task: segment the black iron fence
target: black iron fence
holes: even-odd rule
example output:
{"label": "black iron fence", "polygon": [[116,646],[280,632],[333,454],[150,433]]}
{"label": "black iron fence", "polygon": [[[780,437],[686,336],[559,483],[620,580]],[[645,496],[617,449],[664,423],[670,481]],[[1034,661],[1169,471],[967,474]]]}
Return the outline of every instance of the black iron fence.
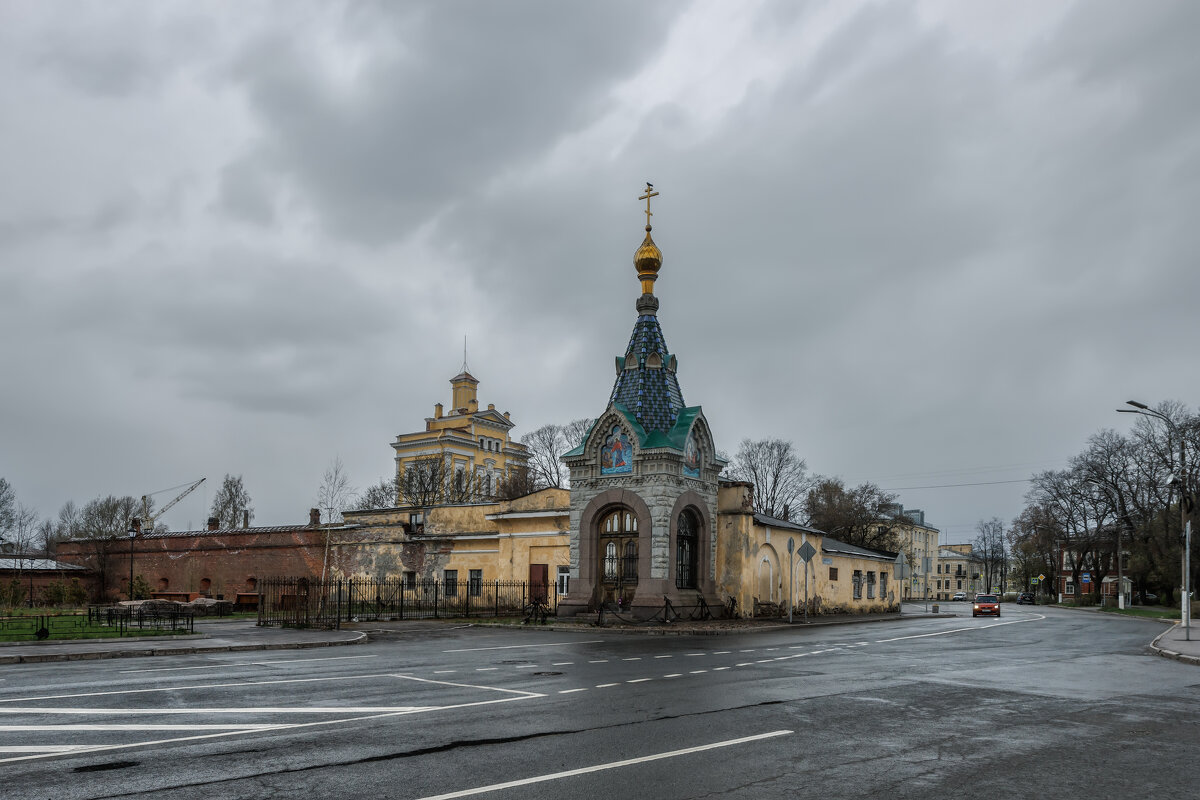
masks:
{"label": "black iron fence", "polygon": [[511,581],[414,581],[401,578],[389,579],[351,578],[347,579],[269,578],[259,581],[258,624],[291,627],[339,627],[342,622],[410,619],[519,616],[527,612],[531,604],[540,600],[548,606],[550,615],[557,613],[557,596],[554,585]]}
{"label": "black iron fence", "polygon": [[0,641],[13,641],[80,638],[133,635],[139,632],[162,632],[173,631],[190,633],[194,631],[193,617],[191,613],[150,609],[134,609],[116,606],[90,606],[86,613],[29,615],[0,617]]}

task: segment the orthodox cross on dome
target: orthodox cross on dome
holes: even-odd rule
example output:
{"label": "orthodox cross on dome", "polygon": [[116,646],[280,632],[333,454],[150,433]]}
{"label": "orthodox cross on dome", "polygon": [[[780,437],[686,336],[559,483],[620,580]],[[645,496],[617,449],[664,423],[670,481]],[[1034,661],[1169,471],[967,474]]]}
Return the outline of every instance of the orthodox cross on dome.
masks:
{"label": "orthodox cross on dome", "polygon": [[653,184],[646,182],[646,193],[638,198],[640,200],[646,200],[646,209],[645,213],[647,217],[647,226],[649,229],[650,223],[650,218],[652,215],[650,208],[650,198],[659,195],[659,192],[653,190]]}

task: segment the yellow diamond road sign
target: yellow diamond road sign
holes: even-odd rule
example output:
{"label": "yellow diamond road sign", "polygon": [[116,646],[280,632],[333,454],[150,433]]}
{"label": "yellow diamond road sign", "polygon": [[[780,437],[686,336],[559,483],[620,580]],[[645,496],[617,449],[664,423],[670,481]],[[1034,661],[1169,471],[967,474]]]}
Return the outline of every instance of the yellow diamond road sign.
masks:
{"label": "yellow diamond road sign", "polygon": [[1039,574],[1038,578],[1040,582],[1045,580],[1045,578],[1044,574]]}

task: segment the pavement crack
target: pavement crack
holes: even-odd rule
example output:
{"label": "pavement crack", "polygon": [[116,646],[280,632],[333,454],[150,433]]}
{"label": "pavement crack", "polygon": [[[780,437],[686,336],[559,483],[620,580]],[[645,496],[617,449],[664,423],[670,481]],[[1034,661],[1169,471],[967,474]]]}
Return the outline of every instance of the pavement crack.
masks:
{"label": "pavement crack", "polygon": [[[144,793],[148,796],[170,791],[201,787],[210,787],[242,781],[263,782],[275,777],[318,770],[332,769],[418,757],[461,749],[538,740],[544,738],[621,728],[633,725],[698,717],[724,713],[729,711],[787,704],[789,700],[768,700],[734,707],[674,714],[663,714],[643,719],[619,722],[611,724],[581,728],[551,730],[513,736],[451,741],[440,745],[328,763],[315,764],[230,777],[215,780],[184,783],[157,787]],[[109,800],[134,796],[126,792],[114,795],[95,796],[93,800]]]}

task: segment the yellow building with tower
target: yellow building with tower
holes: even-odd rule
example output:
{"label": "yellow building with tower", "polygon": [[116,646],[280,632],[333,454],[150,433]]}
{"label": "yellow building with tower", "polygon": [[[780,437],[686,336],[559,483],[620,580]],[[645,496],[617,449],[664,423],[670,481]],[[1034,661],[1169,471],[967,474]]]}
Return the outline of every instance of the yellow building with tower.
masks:
{"label": "yellow building with tower", "polygon": [[397,435],[393,444],[398,492],[399,505],[425,506],[486,501],[496,496],[502,487],[527,467],[529,455],[526,447],[509,436],[513,425],[509,412],[498,412],[493,403],[481,410],[477,397],[478,380],[469,373],[465,359],[461,372],[450,380],[452,391],[451,407],[447,413],[442,403],[435,404],[433,416],[425,419],[425,431]]}

